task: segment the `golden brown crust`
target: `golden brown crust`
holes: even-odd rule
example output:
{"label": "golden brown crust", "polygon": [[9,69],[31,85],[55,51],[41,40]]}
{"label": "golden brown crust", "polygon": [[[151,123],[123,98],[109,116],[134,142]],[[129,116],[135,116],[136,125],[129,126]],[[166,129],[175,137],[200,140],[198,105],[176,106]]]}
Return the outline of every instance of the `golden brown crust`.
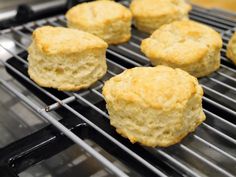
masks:
{"label": "golden brown crust", "polygon": [[[51,79],[47,80],[43,79],[38,76],[40,75],[36,75],[30,68],[28,71],[28,73],[29,75],[32,80],[36,83],[42,87],[53,88],[58,89],[60,91],[77,91],[79,90],[88,88],[98,80],[95,80],[91,82],[86,84],[82,84],[78,85],[78,83],[72,84],[68,84],[64,83],[59,85],[55,83],[56,84],[52,84],[50,80]],[[103,77],[103,75],[102,74],[101,76],[96,79],[99,79]]]}
{"label": "golden brown crust", "polygon": [[[183,102],[188,99],[196,92],[195,87],[196,81],[192,82],[193,78],[184,73],[184,78],[185,76],[186,81],[181,78],[176,77],[177,72],[178,73],[182,71],[178,70],[174,70],[171,68],[164,66],[158,66],[158,68],[146,68],[144,67],[131,69],[127,70],[122,74],[112,78],[108,81],[117,84],[126,84],[124,85],[119,85],[122,86],[119,90],[116,90],[116,87],[107,89],[104,87],[103,95],[112,94],[107,92],[114,90],[117,99],[122,100],[126,102],[133,103],[140,101],[137,99],[142,99],[140,104],[145,104],[152,108],[157,109],[171,109],[176,106],[177,102]],[[156,86],[153,82],[155,77],[155,79],[160,79],[160,83]],[[166,104],[167,101],[175,96],[175,98],[172,102],[167,105]],[[177,87],[172,87],[173,83],[177,82],[181,86]],[[132,90],[132,92],[129,91]]]}
{"label": "golden brown crust", "polygon": [[228,44],[227,48],[227,52],[226,54],[229,59],[231,59],[232,62],[233,60],[233,62],[236,66],[236,31],[231,38]]}
{"label": "golden brown crust", "polygon": [[118,40],[111,40],[108,42],[110,46],[111,45],[117,45],[123,43],[124,43],[130,40],[131,36],[131,34],[127,34],[129,35],[122,35],[121,38],[120,36]]}
{"label": "golden brown crust", "polygon": [[68,28],[48,27],[48,26],[37,29],[34,33],[33,41],[29,48],[28,53],[29,51],[28,59],[29,63],[28,72],[31,79],[35,81],[39,85],[45,87],[55,88],[59,90],[72,91],[79,90],[83,88],[87,88],[103,76],[106,72],[107,68],[105,55],[107,44],[99,38],[91,34],[77,30],[67,29]]}
{"label": "golden brown crust", "polygon": [[178,13],[180,13],[187,14],[191,9],[191,5],[190,5],[186,3],[182,0],[133,0],[130,6],[131,11],[134,17],[160,17],[170,15],[178,15]]}
{"label": "golden brown crust", "polygon": [[187,19],[188,17],[188,13],[191,9],[191,6],[188,4],[183,0],[133,0],[130,6],[131,11],[134,18],[134,23],[137,28],[142,31],[149,33],[151,33],[156,29],[160,28],[162,25],[170,23],[177,20]]}
{"label": "golden brown crust", "polygon": [[68,22],[68,27],[83,30],[91,33],[101,38],[110,44],[115,44],[125,42],[130,38],[124,37],[130,35],[131,27],[131,22],[132,16],[130,11],[125,7],[118,3],[110,1],[106,1],[102,0],[103,1],[97,1],[79,4],[71,9],[66,13],[66,17]]}
{"label": "golden brown crust", "polygon": [[220,60],[219,52],[222,46],[222,41],[221,36],[217,32],[210,28],[202,24],[189,20],[185,20],[181,21],[177,21],[163,26],[159,29],[154,32],[149,38],[143,40],[141,45],[141,49],[144,54],[150,59],[153,65],[164,64],[176,68],[181,68],[187,71],[197,77],[201,77],[210,73],[214,71],[219,68]]}
{"label": "golden brown crust", "polygon": [[156,67],[140,67],[126,70],[121,74],[112,78],[106,82],[103,88],[103,94],[106,101],[111,123],[121,135],[128,138],[133,143],[138,142],[144,145],[153,147],[158,146],[165,147],[174,144],[178,142],[189,133],[195,130],[200,123],[205,120],[205,116],[202,110],[201,100],[203,95],[203,91],[196,78],[192,77],[188,73],[178,69],[174,69],[164,66],[158,66]]}
{"label": "golden brown crust", "polygon": [[37,46],[38,49],[45,54],[51,55],[56,54],[62,54],[60,55],[68,54],[72,54],[79,53],[83,51],[88,49],[99,48],[105,48],[108,46],[104,41],[97,37],[91,34],[81,31],[73,29],[69,29],[61,27],[42,26],[44,27],[37,28],[33,33],[33,40]]}
{"label": "golden brown crust", "polygon": [[76,24],[78,23],[79,24],[85,26],[95,25],[99,25],[99,26],[103,24],[105,25],[110,23],[110,21],[119,20],[130,20],[131,18],[131,14],[129,10],[125,7],[118,3],[110,1],[106,1],[102,0],[104,1],[97,1],[79,4],[78,5],[71,8],[66,14],[66,18],[70,21]]}

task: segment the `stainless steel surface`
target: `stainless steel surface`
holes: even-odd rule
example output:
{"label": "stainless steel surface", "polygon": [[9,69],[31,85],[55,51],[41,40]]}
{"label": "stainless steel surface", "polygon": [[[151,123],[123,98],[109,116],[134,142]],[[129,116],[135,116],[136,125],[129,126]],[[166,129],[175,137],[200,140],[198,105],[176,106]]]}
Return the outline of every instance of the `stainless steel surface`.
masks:
{"label": "stainless steel surface", "polygon": [[17,9],[18,5],[25,4],[30,5],[32,8],[32,10],[38,11],[46,8],[55,7],[62,5],[66,3],[66,0],[10,0],[6,1],[0,1],[0,21],[15,17],[16,13],[17,13]]}
{"label": "stainless steel surface", "polygon": [[[31,101],[24,95],[18,91],[18,90],[11,86],[7,81],[3,80],[0,79],[0,81],[7,90],[8,88],[8,90],[19,98],[26,104],[34,110],[38,112],[37,113],[56,127],[67,136],[71,138],[72,142],[73,141],[99,161],[107,168],[112,171],[112,172],[118,176],[127,177],[127,175],[122,171],[115,166],[108,160],[103,156],[96,151],[91,147],[84,141],[73,133],[49,114],[48,114],[46,110],[41,108],[37,105]],[[66,100],[61,100],[63,101],[59,101],[62,105],[66,104]],[[73,101],[73,96],[71,100],[71,98],[68,99],[72,101],[67,101],[67,103],[68,103]]]}
{"label": "stainless steel surface", "polygon": [[[19,174],[19,177],[53,177],[57,176],[70,177],[77,177],[78,175],[86,177],[88,176],[95,177],[110,177],[115,176],[110,171],[106,169],[100,164],[92,156],[88,154],[82,149],[75,145],[47,160],[43,161]],[[7,145],[36,131],[44,127],[49,124],[46,120],[39,117],[35,112],[27,106],[17,97],[0,85],[0,132],[1,136],[0,141],[0,149]],[[5,72],[5,68],[2,66],[0,66],[0,72],[1,78],[3,78],[21,93],[25,95],[29,99],[39,106],[47,106],[39,100],[36,96],[31,93],[14,79]],[[122,163],[107,153],[100,147],[90,140],[85,140],[91,147],[100,153],[104,156],[110,159],[114,165],[127,172],[132,174]],[[51,112],[51,116],[53,116],[56,120],[60,119],[59,116]],[[133,173],[133,175],[138,176],[138,174]]]}
{"label": "stainless steel surface", "polygon": [[[34,132],[47,125],[48,125],[48,122],[39,118],[35,113],[34,111],[26,107],[18,98],[11,94],[7,93],[7,91],[1,85],[0,88],[0,132],[1,136],[0,141],[0,148],[1,148],[9,144]],[[20,92],[27,96],[29,100],[30,99],[42,104],[40,100],[32,94],[29,92],[5,72],[5,70],[2,65],[1,67],[0,65],[0,72],[1,78],[3,78],[13,85],[20,90]]]}
{"label": "stainless steel surface", "polygon": [[[154,157],[157,156],[170,164],[187,176],[228,176],[232,177],[236,175],[236,128],[235,121],[224,115],[219,114],[214,111],[221,110],[235,118],[236,116],[236,69],[225,56],[225,47],[234,30],[233,29],[236,25],[236,21],[230,18],[221,17],[219,12],[215,15],[207,10],[195,7],[189,16],[193,19],[212,26],[221,33],[224,40],[224,47],[222,50],[222,61],[221,68],[213,74],[199,80],[207,94],[202,98],[207,105],[204,109],[208,119],[191,135],[184,139],[181,143],[169,148],[146,148],[146,150],[151,152]],[[36,105],[18,91],[16,87],[0,76],[0,81],[2,86],[9,89],[7,90],[15,95],[35,111],[37,111],[41,116],[49,121],[81,146],[89,149],[89,152],[98,157],[99,160],[112,170],[116,170],[112,164],[104,161],[99,154],[91,149],[82,141],[64,127],[50,115],[50,111],[62,106],[73,113],[79,118],[83,120],[103,135],[120,147],[155,173],[160,176],[166,176],[166,172],[153,165],[112,137],[88,119],[71,107],[70,103],[75,100],[84,104],[97,111],[97,113],[109,118],[105,110],[95,106],[98,99],[102,99],[101,90],[104,80],[98,81],[97,85],[85,91],[73,93],[74,92],[64,92],[69,96],[64,100],[60,100],[36,84],[25,76],[15,71],[21,77],[31,84],[39,88],[56,102],[51,105]],[[11,56],[15,57],[19,60],[27,65],[27,62],[18,55],[19,52],[25,50],[31,41],[31,34],[34,29],[40,26],[48,24],[54,26],[62,26],[66,24],[64,16],[59,16],[42,20],[6,30],[1,32],[0,42],[0,46],[5,59]],[[110,47],[107,52],[134,66],[150,65],[148,59],[141,54],[139,47],[140,42],[146,35],[139,32],[133,28],[132,39],[126,44]],[[107,61],[109,70],[105,78],[105,80],[123,71],[125,66],[108,58]],[[5,62],[3,64],[14,72],[14,69]],[[91,94],[94,95],[93,99],[86,97]],[[128,54],[133,58],[123,55],[124,53]],[[45,112],[46,107],[49,112]],[[117,170],[116,174],[120,174]],[[117,52],[119,49],[121,53]]]}
{"label": "stainless steel surface", "polygon": [[40,3],[46,2],[49,0],[10,0],[6,1],[2,0],[0,2],[0,10],[6,9],[14,7],[17,7],[17,5],[24,4]]}
{"label": "stainless steel surface", "polygon": [[[52,111],[60,106],[60,104],[56,103],[48,107],[33,94],[14,79],[5,71],[4,65],[0,65],[0,74],[2,79],[12,88],[14,88],[14,91],[9,93],[6,86],[0,85],[0,132],[1,136],[0,141],[0,148],[1,148],[40,129],[49,124],[47,120],[39,116],[37,112],[39,112],[46,107],[48,112],[50,109],[50,117],[56,120],[60,119],[59,115]],[[115,175],[112,172],[104,167],[96,161],[96,159],[78,146],[74,146],[47,160],[43,161],[19,174],[19,177],[41,177],[58,176],[63,175],[63,177],[77,177],[78,175],[96,177],[110,177]],[[116,166],[132,176],[140,176],[134,172],[132,172],[118,160],[107,153],[95,143],[90,140],[85,140],[86,143],[95,150],[107,158]],[[69,103],[76,99],[74,97],[69,97],[60,103]],[[30,107],[26,104],[20,99],[19,96],[31,101]],[[31,105],[37,105],[38,109],[32,109]],[[16,95],[11,93],[16,92]],[[0,59],[6,58],[4,57]]]}
{"label": "stainless steel surface", "polygon": [[[104,167],[95,160],[95,159],[80,148],[75,145],[66,150],[34,166],[19,174],[19,177],[58,177],[79,177],[77,176],[86,177],[112,177],[114,176],[109,170],[102,168]],[[115,165],[124,171],[129,172],[129,171],[123,164],[107,153],[100,147],[93,142],[89,140],[85,140],[89,145],[104,156],[109,158],[112,162]],[[133,172],[132,176],[138,177],[138,175]]]}

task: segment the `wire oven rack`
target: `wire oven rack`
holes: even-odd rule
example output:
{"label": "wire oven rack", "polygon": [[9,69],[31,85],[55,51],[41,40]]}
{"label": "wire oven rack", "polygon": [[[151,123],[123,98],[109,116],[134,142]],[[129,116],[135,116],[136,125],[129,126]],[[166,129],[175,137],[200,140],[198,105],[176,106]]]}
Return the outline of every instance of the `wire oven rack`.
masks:
{"label": "wire oven rack", "polygon": [[[207,119],[197,130],[186,138],[179,144],[166,148],[149,148],[143,147],[137,144],[133,145],[116,133],[114,129],[109,124],[109,117],[106,110],[101,90],[105,81],[128,68],[143,66],[150,66],[150,62],[140,51],[139,47],[141,40],[148,36],[132,27],[132,39],[127,43],[115,46],[110,46],[107,52],[107,57],[108,71],[106,75],[89,89],[77,92],[61,92],[51,89],[42,88],[29,79],[27,72],[27,48],[31,41],[31,35],[34,29],[43,25],[60,26],[66,26],[66,21],[63,15],[31,22],[23,25],[4,30],[0,32],[0,37],[12,41],[17,48],[16,52],[11,50],[7,46],[0,42],[0,47],[12,57],[3,63],[7,71],[39,97],[46,98],[46,106],[41,106],[37,105],[21,93],[8,82],[0,77],[0,84],[10,92],[14,94],[43,118],[47,120],[64,134],[88,152],[113,173],[118,176],[130,176],[114,165],[107,159],[93,149],[84,141],[82,136],[72,131],[72,126],[79,126],[75,122],[79,119],[82,132],[88,129],[93,133],[89,138],[104,139],[102,146],[131,168],[135,169],[144,176],[191,176],[195,177],[204,176],[226,176],[231,177],[236,176],[236,67],[225,57],[226,46],[233,32],[236,25],[236,18],[234,19],[234,14],[227,13],[223,11],[212,11],[195,6],[190,13],[190,18],[213,27],[222,34],[224,44],[221,54],[221,66],[219,70],[212,74],[199,80],[204,89],[203,106]],[[55,119],[49,113],[61,109],[71,114],[69,125]],[[11,167],[16,168],[13,160]]]}

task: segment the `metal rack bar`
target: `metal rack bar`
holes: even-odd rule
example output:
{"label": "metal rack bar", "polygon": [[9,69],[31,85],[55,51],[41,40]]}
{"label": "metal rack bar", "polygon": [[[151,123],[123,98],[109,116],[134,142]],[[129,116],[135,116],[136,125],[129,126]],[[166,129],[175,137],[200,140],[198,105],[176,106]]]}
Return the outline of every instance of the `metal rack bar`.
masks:
{"label": "metal rack bar", "polygon": [[[193,7],[192,11],[195,11],[199,13],[205,14],[207,16],[212,16],[218,18],[216,19],[221,19],[227,21],[227,22],[236,23],[236,21],[234,18],[233,19],[231,15],[233,14],[230,14],[230,16],[226,15],[222,16],[222,12],[224,11],[220,10],[219,13],[215,13],[215,9],[205,9],[199,6],[195,5],[193,5]],[[229,12],[224,12],[227,13]],[[220,22],[219,20],[218,22]]]}
{"label": "metal rack bar", "polygon": [[195,16],[192,16],[190,13],[189,17],[190,15],[190,19],[197,21],[198,21],[211,25],[212,27],[213,28],[217,31],[221,33],[228,29],[228,27],[224,26],[225,25],[217,24],[218,25],[214,26],[215,23],[206,19],[203,19],[199,17]]}
{"label": "metal rack bar", "polygon": [[236,125],[230,122],[215,114],[205,109],[203,109],[205,113],[209,114],[215,118],[213,119],[216,119],[222,123],[228,125],[226,126],[230,126],[230,129],[235,129],[236,132]]}
{"label": "metal rack bar", "polygon": [[206,97],[203,97],[203,100],[221,109],[232,114],[232,115],[236,116],[236,112],[223,105],[216,102]]}
{"label": "metal rack bar", "polygon": [[202,125],[206,127],[208,129],[212,131],[225,139],[232,143],[236,145],[236,140],[232,138],[218,130],[209,125],[205,123],[202,123]]}
{"label": "metal rack bar", "polygon": [[64,104],[68,104],[76,100],[76,97],[72,96],[71,96],[67,98],[63,100],[62,100],[59,102],[57,102],[51,105],[47,106],[46,107],[41,110],[43,111],[50,112],[55,110],[59,108]]}
{"label": "metal rack bar", "polygon": [[229,158],[235,162],[236,162],[236,158],[228,153],[224,151],[212,144],[208,142],[202,138],[196,135],[193,135],[193,137],[197,139],[199,141],[205,144],[211,148],[217,151],[225,156]]}
{"label": "metal rack bar", "polygon": [[57,128],[72,140],[90,154],[102,164],[111,171],[118,176],[123,177],[129,177],[125,173],[114,165],[103,156],[96,151],[94,149],[73,133],[63,125],[48,114],[43,110],[41,109],[21,93],[19,92],[4,80],[0,79],[0,81],[4,87],[5,86],[11,93],[13,93],[25,103],[34,110],[38,112],[41,116],[47,120],[53,125]]}
{"label": "metal rack bar", "polygon": [[216,170],[220,172],[226,176],[233,177],[234,177],[234,175],[228,172],[221,168],[217,165],[213,163],[205,158],[204,159],[201,155],[197,154],[197,153],[186,146],[182,144],[181,143],[180,147],[187,151],[191,154],[207,164],[211,166]]}
{"label": "metal rack bar", "polygon": [[189,13],[193,16],[199,16],[197,17],[202,18],[214,21],[215,22],[222,24],[223,26],[220,27],[226,28],[229,29],[227,28],[232,28],[234,27],[236,22],[228,21],[226,19],[222,19],[218,17],[211,15],[212,16],[208,15],[206,17],[206,13],[194,9],[194,10]]}
{"label": "metal rack bar", "polygon": [[219,92],[214,90],[211,88],[204,85],[201,86],[204,88],[204,89],[216,94],[221,97],[226,99],[236,104],[236,100],[234,100],[234,99]]}
{"label": "metal rack bar", "polygon": [[208,78],[216,83],[217,83],[222,86],[226,87],[236,92],[236,88],[233,87],[218,80],[210,77],[208,75]]}
{"label": "metal rack bar", "polygon": [[235,82],[236,82],[236,78],[234,78],[226,74],[225,74],[219,70],[215,72],[219,73],[218,74],[222,76]]}

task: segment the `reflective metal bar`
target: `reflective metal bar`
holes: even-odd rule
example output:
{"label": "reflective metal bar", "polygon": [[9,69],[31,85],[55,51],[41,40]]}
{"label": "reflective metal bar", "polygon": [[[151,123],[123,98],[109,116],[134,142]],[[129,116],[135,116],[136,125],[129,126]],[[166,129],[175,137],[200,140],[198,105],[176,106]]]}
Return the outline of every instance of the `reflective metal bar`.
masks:
{"label": "reflective metal bar", "polygon": [[0,79],[0,82],[9,90],[13,93],[25,103],[39,113],[43,118],[47,120],[62,132],[77,144],[90,154],[102,164],[111,171],[118,176],[123,177],[128,177],[128,175],[114,165],[103,156],[96,151],[84,141],[73,133],[63,125],[48,114],[43,110],[41,109],[26,97],[21,93],[19,92],[4,80]]}
{"label": "reflective metal bar", "polygon": [[186,146],[182,144],[181,143],[180,147],[189,152],[189,153],[193,155],[202,161],[213,167],[214,169],[220,172],[226,176],[230,177],[234,177],[234,175],[226,171],[219,166],[213,163],[205,158],[198,154],[197,153]]}

